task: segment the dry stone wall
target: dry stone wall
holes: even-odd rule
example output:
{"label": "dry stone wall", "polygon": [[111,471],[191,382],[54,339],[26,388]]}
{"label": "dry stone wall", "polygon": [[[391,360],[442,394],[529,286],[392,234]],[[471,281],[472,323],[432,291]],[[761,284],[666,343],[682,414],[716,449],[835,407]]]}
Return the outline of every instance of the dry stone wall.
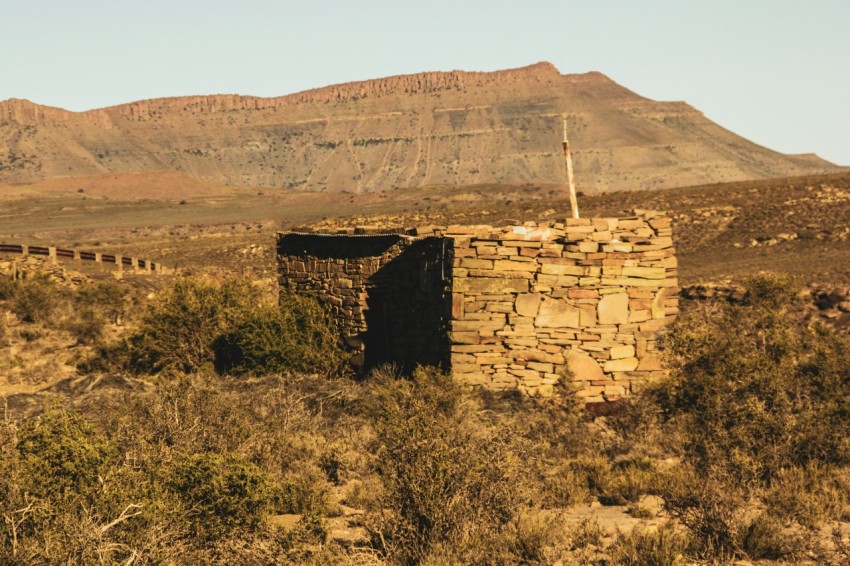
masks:
{"label": "dry stone wall", "polygon": [[415,238],[398,234],[352,236],[287,233],[278,235],[278,252],[282,287],[315,296],[329,308],[338,322],[344,342],[352,352],[351,364],[362,370],[384,363],[395,363],[403,369],[423,364],[449,368],[448,320],[450,304],[449,286],[452,258],[450,245],[442,238]]}
{"label": "dry stone wall", "polygon": [[562,223],[494,228],[490,226],[417,227],[403,235],[359,236],[279,235],[281,284],[314,293],[333,310],[362,368],[383,361],[401,361],[404,366],[435,363],[449,369],[460,383],[500,390],[517,389],[532,396],[549,396],[568,373],[587,403],[609,401],[630,395],[641,382],[664,374],[659,354],[660,333],[678,312],[677,267],[670,220],[649,211],[629,218],[569,219]]}
{"label": "dry stone wall", "polygon": [[445,232],[454,241],[451,336],[452,374],[461,382],[496,389],[518,389],[530,395],[549,396],[568,368],[579,389],[578,394],[588,402],[609,401],[632,394],[635,384],[663,374],[658,349],[659,333],[678,312],[677,267],[670,220],[648,212],[643,217],[580,219],[540,226],[532,223],[495,231],[488,227],[448,227]]}

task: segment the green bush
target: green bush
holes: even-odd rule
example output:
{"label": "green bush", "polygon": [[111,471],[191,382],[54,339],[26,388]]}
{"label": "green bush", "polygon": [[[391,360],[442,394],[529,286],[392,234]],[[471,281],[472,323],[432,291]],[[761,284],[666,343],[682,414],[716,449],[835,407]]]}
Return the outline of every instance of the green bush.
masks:
{"label": "green bush", "polygon": [[105,468],[115,454],[115,447],[85,420],[78,416],[59,411],[49,411],[36,420],[27,423],[19,430],[17,449],[24,462],[28,487],[32,493],[43,497],[53,494],[86,494],[95,489],[105,474]]}
{"label": "green bush", "polygon": [[295,372],[329,374],[341,368],[343,359],[338,332],[329,314],[312,298],[285,292],[280,295],[279,305],[262,305],[248,313],[226,334],[216,342],[217,367],[222,371],[238,374],[256,373]]}
{"label": "green bush", "polygon": [[249,312],[260,299],[259,292],[245,280],[230,280],[217,284],[199,279],[185,278],[177,281],[173,286],[151,301],[142,315],[139,332],[130,339],[133,370],[156,373],[166,369],[175,369],[187,372],[196,371],[215,362],[214,344]]}
{"label": "green bush", "polygon": [[[165,371],[192,372],[214,367],[221,373],[246,374],[264,374],[280,372],[294,372],[330,374],[341,367],[343,359],[338,333],[328,313],[313,299],[286,293],[280,295],[280,304],[274,305],[246,280],[233,279],[218,283],[192,278],[181,279],[149,303],[142,315],[138,331],[121,343],[99,347],[94,357],[80,364],[82,371],[105,371],[121,369],[135,373],[157,373]],[[118,313],[120,296],[108,287],[94,287],[80,300],[94,303],[106,296],[106,312]],[[78,331],[81,341],[94,339],[98,331],[81,323],[71,329]]]}
{"label": "green bush", "polygon": [[270,506],[271,493],[266,476],[257,466],[237,456],[230,454],[201,453],[182,457],[177,463],[168,484],[182,500],[188,512],[195,536],[208,539],[216,538],[238,527],[255,528],[261,523],[264,513]]}

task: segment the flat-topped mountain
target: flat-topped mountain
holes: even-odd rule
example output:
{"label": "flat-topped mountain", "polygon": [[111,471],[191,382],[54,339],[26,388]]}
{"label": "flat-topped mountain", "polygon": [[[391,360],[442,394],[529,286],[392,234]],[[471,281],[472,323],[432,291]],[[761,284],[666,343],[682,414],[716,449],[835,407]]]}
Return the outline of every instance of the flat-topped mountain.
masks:
{"label": "flat-topped mountain", "polygon": [[78,113],[15,99],[0,102],[0,183],[31,183],[51,178],[171,170],[187,173],[208,183],[321,191],[371,192],[403,187],[492,183],[564,183],[561,147],[561,113],[567,114],[579,190],[593,191],[659,188],[738,180],[791,176],[838,170],[836,166],[813,155],[784,155],[755,144],[713,123],[685,102],[657,102],[641,97],[599,73],[563,75],[549,62],[498,72],[431,72],[335,85],[274,98],[233,95],[195,96],[147,100]]}

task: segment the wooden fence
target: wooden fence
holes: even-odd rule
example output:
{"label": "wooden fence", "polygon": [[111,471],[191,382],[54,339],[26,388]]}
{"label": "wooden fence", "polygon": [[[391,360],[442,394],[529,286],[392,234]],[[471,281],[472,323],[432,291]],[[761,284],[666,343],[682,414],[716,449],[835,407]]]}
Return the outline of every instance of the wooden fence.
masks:
{"label": "wooden fence", "polygon": [[119,272],[129,268],[137,273],[162,274],[171,271],[161,265],[152,261],[118,254],[110,254],[73,249],[60,248],[55,246],[49,246],[18,244],[10,244],[0,243],[0,253],[19,254],[25,256],[46,256],[56,263],[59,259],[82,261],[89,261],[107,265],[114,265]]}

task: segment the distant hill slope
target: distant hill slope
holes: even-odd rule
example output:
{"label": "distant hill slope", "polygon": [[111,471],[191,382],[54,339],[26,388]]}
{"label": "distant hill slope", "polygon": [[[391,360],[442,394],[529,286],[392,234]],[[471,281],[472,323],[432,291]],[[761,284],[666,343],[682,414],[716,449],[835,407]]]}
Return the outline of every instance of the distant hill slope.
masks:
{"label": "distant hill slope", "polygon": [[51,178],[171,170],[187,173],[209,183],[308,190],[366,192],[427,185],[493,183],[563,183],[560,112],[567,113],[580,191],[634,190],[829,172],[838,168],[814,155],[784,155],[752,143],[715,124],[684,102],[657,102],[638,96],[599,73],[563,75],[549,62],[523,68],[489,73],[455,71],[426,73],[336,85],[275,98],[223,95],[154,99],[78,113],[13,99],[0,102],[0,183],[29,183]]}

